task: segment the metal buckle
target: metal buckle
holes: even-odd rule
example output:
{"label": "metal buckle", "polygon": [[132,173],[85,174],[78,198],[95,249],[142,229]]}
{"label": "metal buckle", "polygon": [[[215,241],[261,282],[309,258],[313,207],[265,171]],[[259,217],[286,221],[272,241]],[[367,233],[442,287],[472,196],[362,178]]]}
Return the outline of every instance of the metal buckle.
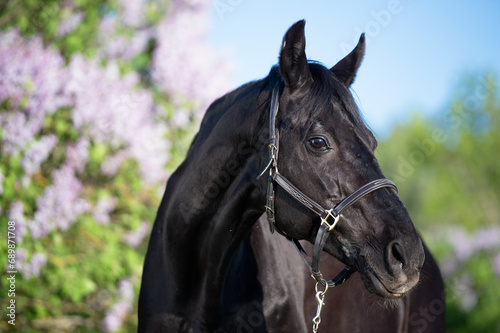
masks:
{"label": "metal buckle", "polygon": [[[338,222],[340,217],[340,215],[334,215],[333,210],[334,209],[332,209],[324,211],[327,213],[326,217],[321,217],[321,224],[326,226],[327,227],[327,231],[329,232],[334,229],[334,228]],[[329,224],[327,220],[330,217],[334,218],[333,224]]]}
{"label": "metal buckle", "polygon": [[273,143],[270,143],[269,145],[270,153],[270,157],[271,161],[270,166],[270,176],[272,176],[274,180],[274,176],[278,171],[277,160],[277,154],[278,150],[277,146]]}

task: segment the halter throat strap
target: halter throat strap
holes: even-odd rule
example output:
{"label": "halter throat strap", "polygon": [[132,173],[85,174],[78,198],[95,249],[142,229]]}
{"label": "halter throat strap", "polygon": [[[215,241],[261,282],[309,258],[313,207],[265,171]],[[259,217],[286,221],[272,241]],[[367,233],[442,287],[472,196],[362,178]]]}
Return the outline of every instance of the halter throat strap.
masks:
{"label": "halter throat strap", "polygon": [[[292,241],[311,273],[313,278],[324,286],[334,287],[343,283],[354,273],[353,269],[347,266],[342,272],[330,281],[324,279],[319,269],[320,257],[327,240],[331,232],[339,221],[342,211],[363,197],[372,192],[385,187],[392,188],[397,191],[397,188],[393,182],[387,179],[378,179],[370,182],[364,185],[341,201],[333,209],[326,209],[305,194],[295,186],[285,177],[279,173],[277,164],[279,148],[279,133],[276,127],[276,120],[279,107],[279,96],[281,82],[278,80],[273,88],[271,99],[269,127],[270,138],[269,149],[269,161],[266,167],[259,177],[261,177],[269,169],[266,206],[266,213],[270,228],[271,234],[276,230],[288,239]],[[313,256],[310,260],[307,254],[297,239],[290,237],[284,232],[277,227],[275,215],[275,185],[278,185],[288,193],[296,200],[320,217],[321,221],[314,244]]]}

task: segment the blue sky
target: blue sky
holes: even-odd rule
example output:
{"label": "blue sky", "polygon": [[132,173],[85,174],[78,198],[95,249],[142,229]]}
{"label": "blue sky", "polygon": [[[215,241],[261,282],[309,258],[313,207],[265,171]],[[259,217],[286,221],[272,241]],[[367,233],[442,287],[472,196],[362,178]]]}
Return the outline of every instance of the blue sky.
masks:
{"label": "blue sky", "polygon": [[345,56],[357,41],[361,32],[367,33],[367,52],[353,88],[359,106],[368,124],[379,138],[388,135],[395,124],[409,120],[411,113],[416,111],[431,115],[447,106],[455,89],[466,73],[481,73],[490,72],[500,77],[500,1],[430,0],[379,0],[326,1],[214,0],[210,40],[219,48],[227,50],[236,65],[235,86],[266,76],[271,66],[276,63],[282,38],[289,26],[301,19],[306,19],[306,53],[309,59],[317,60],[329,67]]}

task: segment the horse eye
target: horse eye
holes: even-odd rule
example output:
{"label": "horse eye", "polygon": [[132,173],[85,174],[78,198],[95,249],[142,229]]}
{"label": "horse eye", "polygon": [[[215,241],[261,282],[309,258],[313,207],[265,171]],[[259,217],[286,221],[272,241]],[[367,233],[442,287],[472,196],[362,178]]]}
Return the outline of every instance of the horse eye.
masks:
{"label": "horse eye", "polygon": [[327,148],[327,144],[325,140],[322,138],[317,137],[315,138],[311,138],[309,141],[310,146],[315,149],[318,150],[324,150]]}

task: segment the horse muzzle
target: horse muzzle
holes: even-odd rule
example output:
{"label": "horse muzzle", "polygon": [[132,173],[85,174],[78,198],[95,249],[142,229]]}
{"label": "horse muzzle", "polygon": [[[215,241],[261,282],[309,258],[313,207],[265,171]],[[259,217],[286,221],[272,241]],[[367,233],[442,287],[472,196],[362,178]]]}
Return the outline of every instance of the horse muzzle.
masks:
{"label": "horse muzzle", "polygon": [[[379,251],[367,246],[360,252],[360,264],[359,271],[367,290],[377,295],[387,298],[398,298],[404,295],[417,285],[420,277],[420,271],[423,265],[425,258],[423,246],[420,239],[414,244],[405,244],[400,240],[393,240],[388,244],[383,252]],[[383,254],[382,258],[379,257],[382,252]]]}

